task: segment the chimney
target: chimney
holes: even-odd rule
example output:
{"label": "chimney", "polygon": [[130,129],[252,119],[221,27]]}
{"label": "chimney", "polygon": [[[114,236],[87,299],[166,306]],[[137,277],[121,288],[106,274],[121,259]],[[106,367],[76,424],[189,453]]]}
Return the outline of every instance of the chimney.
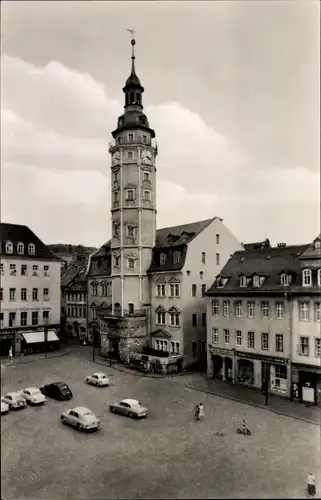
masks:
{"label": "chimney", "polygon": [[278,243],[277,246],[278,247],[282,248],[286,247],[286,243]]}

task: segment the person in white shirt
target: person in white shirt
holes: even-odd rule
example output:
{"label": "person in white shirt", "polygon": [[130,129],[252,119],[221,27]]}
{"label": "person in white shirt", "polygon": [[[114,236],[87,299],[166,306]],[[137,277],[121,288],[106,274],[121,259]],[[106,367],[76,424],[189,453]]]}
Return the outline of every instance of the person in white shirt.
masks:
{"label": "person in white shirt", "polygon": [[202,403],[200,403],[199,406],[199,414],[198,416],[199,420],[203,420],[204,418],[204,408]]}
{"label": "person in white shirt", "polygon": [[314,496],[316,492],[316,479],[313,473],[311,472],[310,472],[307,479],[307,486],[309,495],[310,495]]}
{"label": "person in white shirt", "polygon": [[12,348],[13,347],[10,347],[8,357],[11,364],[12,361],[13,353]]}

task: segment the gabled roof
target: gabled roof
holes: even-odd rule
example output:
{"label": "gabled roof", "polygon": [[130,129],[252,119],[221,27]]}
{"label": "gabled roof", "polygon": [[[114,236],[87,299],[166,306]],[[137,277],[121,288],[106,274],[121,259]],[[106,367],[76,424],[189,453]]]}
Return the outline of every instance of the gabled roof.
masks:
{"label": "gabled roof", "polygon": [[[152,260],[151,265],[147,272],[150,273],[155,272],[174,271],[178,271],[182,269],[185,263],[187,252],[187,244],[171,247],[164,247],[160,248],[154,247],[152,255]],[[165,262],[163,266],[160,263],[161,254],[165,255]],[[174,254],[179,255],[179,260],[174,262]]]}
{"label": "gabled roof", "polygon": [[[208,295],[219,294],[223,295],[232,292],[236,292],[245,294],[249,291],[280,290],[280,276],[282,273],[291,274],[293,286],[301,286],[301,269],[299,257],[308,245],[296,245],[292,246],[278,247],[251,250],[236,251],[223,268],[219,276],[222,278],[227,278],[227,282],[222,288],[218,288],[216,280],[206,293]],[[248,279],[255,275],[259,275],[265,278],[260,287],[253,287],[252,279],[245,288],[240,288],[240,277],[245,275]]]}
{"label": "gabled roof", "polygon": [[[27,226],[8,223],[0,223],[0,255],[11,258],[14,257],[18,257],[22,259],[35,260],[41,259],[53,261],[63,261],[59,257],[54,254]],[[5,243],[10,241],[13,245],[13,252],[9,254],[5,252]],[[24,254],[18,254],[17,249],[18,243],[23,243],[25,247]],[[35,252],[33,256],[28,253],[28,246],[32,242],[35,246]]]}
{"label": "gabled roof", "polygon": [[82,254],[82,255],[74,257],[71,262],[67,265],[66,269],[63,271],[61,279],[61,286],[64,287],[70,286],[73,283],[81,283],[86,282],[86,271],[88,263],[89,258],[89,254]]}
{"label": "gabled roof", "polygon": [[[195,237],[213,222],[216,217],[213,218],[191,223],[186,224],[182,225],[174,226],[157,229],[156,234],[156,243],[155,247],[167,247],[170,245],[180,245],[184,243],[188,243],[192,241]],[[171,235],[173,243],[170,243],[168,239]]]}
{"label": "gabled roof", "polygon": [[265,248],[269,248],[271,247],[270,242],[268,238],[267,238],[263,241],[259,242],[247,243],[243,244],[244,249],[247,250],[253,250]]}
{"label": "gabled roof", "polygon": [[321,234],[319,234],[301,255],[300,259],[321,259],[321,248],[315,248],[315,243],[321,241]]}

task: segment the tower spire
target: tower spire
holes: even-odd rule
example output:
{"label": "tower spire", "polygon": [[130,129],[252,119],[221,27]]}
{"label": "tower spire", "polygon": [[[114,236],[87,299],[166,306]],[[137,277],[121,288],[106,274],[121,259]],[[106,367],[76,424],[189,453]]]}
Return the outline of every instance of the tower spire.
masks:
{"label": "tower spire", "polygon": [[132,49],[132,54],[131,58],[132,62],[131,69],[131,75],[135,75],[135,46],[136,42],[135,37],[135,30],[133,29],[127,29],[127,31],[131,33],[132,37],[131,41]]}

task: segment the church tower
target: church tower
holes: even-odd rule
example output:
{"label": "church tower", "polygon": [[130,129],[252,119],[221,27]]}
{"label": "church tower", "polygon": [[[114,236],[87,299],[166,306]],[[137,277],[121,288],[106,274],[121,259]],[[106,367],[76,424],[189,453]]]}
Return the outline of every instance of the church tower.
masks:
{"label": "church tower", "polygon": [[124,316],[136,314],[149,299],[147,271],[150,265],[156,234],[156,173],[155,160],[157,153],[154,130],[149,127],[148,119],[143,112],[142,95],[144,91],[135,69],[135,39],[132,40],[131,72],[123,89],[125,96],[124,114],[119,117],[117,127],[112,133],[114,140],[110,145],[111,161],[111,208],[112,230],[111,247],[112,261],[111,266],[112,288],[112,313]]}

